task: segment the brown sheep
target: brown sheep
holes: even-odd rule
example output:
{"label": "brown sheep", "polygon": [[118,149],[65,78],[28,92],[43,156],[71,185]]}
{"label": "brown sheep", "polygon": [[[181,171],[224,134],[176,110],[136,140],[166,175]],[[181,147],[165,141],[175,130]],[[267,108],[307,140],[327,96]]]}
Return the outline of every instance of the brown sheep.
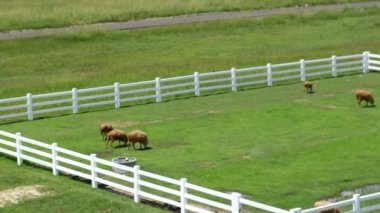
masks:
{"label": "brown sheep", "polygon": [[128,138],[126,134],[121,130],[117,129],[115,129],[111,131],[107,134],[107,139],[106,148],[110,142],[112,148],[113,144],[113,141],[118,140],[120,145],[120,141],[122,141],[126,144],[128,145]]}
{"label": "brown sheep", "polygon": [[375,101],[370,91],[364,90],[357,90],[356,93],[356,99],[359,106],[361,106],[361,102],[364,101],[366,102],[366,106],[368,106],[368,102],[371,103],[371,106],[374,106],[374,103]]}
{"label": "brown sheep", "polygon": [[[314,207],[319,207],[330,204],[331,203],[325,200],[321,200],[319,201],[318,201],[314,203]],[[337,208],[331,208],[333,209],[324,210],[319,213],[340,213],[340,210]]]}
{"label": "brown sheep", "polygon": [[310,81],[306,81],[305,80],[304,85],[305,90],[303,90],[307,93],[312,93],[313,91],[313,83]]}
{"label": "brown sheep", "polygon": [[107,123],[102,123],[100,126],[100,134],[101,134],[104,141],[108,140],[107,139],[107,135],[112,129],[113,131],[113,128],[111,124]]}
{"label": "brown sheep", "polygon": [[132,131],[128,133],[128,145],[127,143],[128,149],[132,144],[133,148],[134,150],[135,148],[135,143],[140,143],[140,149],[144,148],[145,149],[148,143],[148,138],[146,133],[139,130],[132,130]]}

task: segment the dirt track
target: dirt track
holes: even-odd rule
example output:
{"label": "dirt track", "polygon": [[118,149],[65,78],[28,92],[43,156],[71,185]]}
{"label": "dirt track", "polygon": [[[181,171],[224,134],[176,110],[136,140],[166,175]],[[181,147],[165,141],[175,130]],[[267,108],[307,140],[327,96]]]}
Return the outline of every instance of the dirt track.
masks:
{"label": "dirt track", "polygon": [[211,21],[238,18],[251,18],[275,15],[297,13],[310,13],[322,11],[342,10],[346,8],[363,8],[376,6],[380,7],[380,1],[373,1],[369,2],[352,3],[342,4],[327,5],[313,6],[307,6],[297,7],[281,8],[262,10],[257,10],[233,12],[226,12],[210,13],[189,15],[170,17],[165,17],[146,19],[144,20],[121,22],[101,23],[95,24],[57,28],[35,29],[17,31],[5,32],[0,33],[0,40],[8,40],[13,39],[46,36],[59,33],[64,33],[77,32],[86,29],[97,29],[114,30],[133,29],[163,26],[168,25],[183,24],[197,22]]}

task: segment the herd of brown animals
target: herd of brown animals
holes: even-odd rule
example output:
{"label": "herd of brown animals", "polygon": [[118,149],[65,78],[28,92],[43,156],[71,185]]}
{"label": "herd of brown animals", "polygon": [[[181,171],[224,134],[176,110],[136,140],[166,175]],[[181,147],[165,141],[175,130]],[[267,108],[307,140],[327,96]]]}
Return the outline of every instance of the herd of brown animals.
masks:
{"label": "herd of brown animals", "polygon": [[[357,90],[355,93],[356,100],[358,105],[361,106],[362,101],[365,101],[366,105],[367,107],[369,102],[373,107],[375,101],[371,92],[367,90]],[[313,93],[313,83],[310,81],[304,81],[304,91],[307,93]]]}
{"label": "herd of brown animals", "polygon": [[122,142],[128,147],[128,149],[132,146],[134,150],[135,148],[135,143],[139,143],[140,145],[140,149],[144,149],[147,147],[148,141],[148,137],[146,133],[140,130],[134,130],[130,131],[127,135],[123,130],[118,129],[114,129],[111,124],[107,123],[102,123],[100,126],[100,134],[101,134],[104,141],[106,141],[106,148],[110,144],[111,147],[113,147],[113,142],[117,140],[119,143]]}

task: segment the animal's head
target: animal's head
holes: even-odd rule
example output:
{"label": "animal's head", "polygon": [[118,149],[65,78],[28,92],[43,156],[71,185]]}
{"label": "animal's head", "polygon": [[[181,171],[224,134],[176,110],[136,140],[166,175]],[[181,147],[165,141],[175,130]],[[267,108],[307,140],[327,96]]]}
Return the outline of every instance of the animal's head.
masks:
{"label": "animal's head", "polygon": [[374,104],[375,100],[374,100],[373,96],[369,96],[368,101],[369,102],[372,104]]}

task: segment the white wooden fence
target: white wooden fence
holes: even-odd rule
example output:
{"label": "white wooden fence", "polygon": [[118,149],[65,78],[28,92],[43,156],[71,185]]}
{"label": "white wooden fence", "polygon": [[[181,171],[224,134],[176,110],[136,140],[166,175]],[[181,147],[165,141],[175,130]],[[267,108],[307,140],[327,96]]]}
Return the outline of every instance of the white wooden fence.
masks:
{"label": "white wooden fence", "polygon": [[[49,144],[43,143],[23,136],[19,133],[14,134],[0,130],[0,153],[16,157],[18,166],[22,164],[24,160],[52,169],[53,175],[57,175],[61,172],[70,175],[74,175],[91,181],[92,188],[97,188],[99,183],[132,194],[135,202],[139,203],[141,198],[148,199],[172,205],[180,208],[182,213],[186,211],[212,213],[212,210],[219,209],[229,212],[238,213],[240,209],[244,205],[270,212],[283,213],[288,213],[289,211],[267,205],[242,198],[241,194],[237,193],[224,193],[189,183],[185,177],[178,180],[141,170],[139,166],[129,167],[99,158],[94,154],[87,155],[59,147],[57,143]],[[111,168],[115,168],[127,171],[127,176],[113,172]]]}
{"label": "white wooden fence", "polygon": [[[333,208],[339,208],[347,206],[352,206],[350,213],[368,212],[380,209],[380,204],[361,206],[362,202],[380,199],[380,192],[368,195],[363,195],[355,194],[352,199],[344,200],[321,207],[306,209],[295,208],[290,210],[286,210],[257,202],[243,198],[240,193],[225,193],[189,183],[185,177],[178,180],[141,170],[139,166],[129,167],[99,158],[94,154],[86,155],[60,147],[56,143],[48,144],[31,139],[23,136],[19,133],[14,134],[0,130],[0,153],[15,157],[19,166],[25,160],[44,167],[50,168],[55,176],[61,173],[68,175],[74,175],[90,181],[93,188],[97,188],[99,183],[115,189],[121,190],[132,195],[136,203],[139,203],[141,199],[147,199],[164,203],[180,208],[182,213],[187,212],[191,212],[210,213],[221,210],[227,212],[238,213],[242,210],[247,211],[255,211],[260,210],[265,212],[282,213],[314,213]],[[127,171],[126,175],[115,173],[111,168]]]}
{"label": "white wooden fence", "polygon": [[333,56],[329,58],[313,60],[306,60],[302,59],[297,62],[278,64],[273,64],[269,63],[265,66],[239,69],[233,68],[229,70],[206,73],[200,73],[196,72],[192,75],[169,78],[162,79],[158,77],[154,80],[141,82],[124,84],[116,83],[113,85],[94,88],[82,89],[74,88],[70,91],[33,95],[29,93],[26,96],[6,99],[0,99],[0,120],[26,117],[30,120],[33,120],[35,116],[57,112],[62,113],[78,113],[87,109],[102,106],[120,108],[121,106],[132,105],[138,102],[161,102],[163,98],[175,98],[179,95],[192,95],[199,96],[204,93],[215,91],[226,90],[236,91],[240,88],[258,85],[264,85],[271,86],[275,83],[285,81],[303,81],[314,78],[317,76],[326,77],[337,77],[348,72],[353,73],[366,73],[370,71],[380,71],[380,55],[370,54],[368,51],[361,54],[344,56]]}

